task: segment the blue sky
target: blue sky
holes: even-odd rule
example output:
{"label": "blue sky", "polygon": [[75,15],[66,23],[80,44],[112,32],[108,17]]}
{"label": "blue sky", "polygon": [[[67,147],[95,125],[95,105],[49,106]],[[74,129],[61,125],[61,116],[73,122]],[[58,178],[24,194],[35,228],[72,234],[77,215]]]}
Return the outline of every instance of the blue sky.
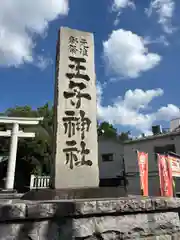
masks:
{"label": "blue sky", "polygon": [[55,74],[55,58],[58,29],[64,26],[94,33],[95,43],[95,57],[98,97],[98,119],[109,121],[116,125],[119,131],[131,130],[133,135],[143,132],[149,134],[152,124],[161,124],[167,128],[171,119],[180,116],[179,84],[180,73],[179,69],[180,55],[180,41],[179,20],[180,2],[173,0],[133,0],[69,0],[38,0],[34,1],[8,0],[1,3],[0,16],[0,39],[0,77],[1,81],[0,112],[16,105],[30,105],[34,108],[42,105],[48,101],[53,102]]}

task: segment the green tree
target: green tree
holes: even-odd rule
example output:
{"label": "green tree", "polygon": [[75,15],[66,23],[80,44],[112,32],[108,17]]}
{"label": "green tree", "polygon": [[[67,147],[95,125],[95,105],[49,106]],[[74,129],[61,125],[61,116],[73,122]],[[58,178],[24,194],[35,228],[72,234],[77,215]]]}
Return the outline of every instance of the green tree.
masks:
{"label": "green tree", "polygon": [[17,106],[14,108],[9,108],[5,111],[4,115],[11,117],[37,117],[37,111],[32,109],[31,107],[26,105],[27,106]]}
{"label": "green tree", "polygon": [[128,132],[121,132],[119,135],[119,140],[123,142],[129,140],[133,139],[130,137],[130,131],[126,131]]}
{"label": "green tree", "polygon": [[112,126],[114,125],[107,123],[109,122],[103,122],[99,124],[98,128],[98,132],[101,134],[103,134],[103,136],[111,138],[112,137],[117,137],[117,129]]}

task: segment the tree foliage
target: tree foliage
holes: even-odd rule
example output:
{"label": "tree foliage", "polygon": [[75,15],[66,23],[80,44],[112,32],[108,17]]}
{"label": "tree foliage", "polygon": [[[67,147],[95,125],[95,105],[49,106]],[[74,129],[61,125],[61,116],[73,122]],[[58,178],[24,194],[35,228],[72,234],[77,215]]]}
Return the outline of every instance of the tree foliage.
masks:
{"label": "tree foliage", "polygon": [[121,132],[119,135],[119,140],[123,142],[129,140],[133,139],[130,137],[130,131],[126,131],[128,132]]}
{"label": "tree foliage", "polygon": [[107,123],[109,122],[103,122],[99,124],[98,128],[99,134],[100,132],[103,136],[111,138],[112,137],[117,137],[117,129],[112,126],[114,125]]}
{"label": "tree foliage", "polygon": [[102,135],[108,138],[116,138],[120,140],[122,142],[126,141],[131,139],[130,135],[130,131],[124,132],[120,132],[122,133],[118,134],[117,129],[111,124],[107,122],[103,122],[99,124],[98,125],[98,131],[99,135]]}

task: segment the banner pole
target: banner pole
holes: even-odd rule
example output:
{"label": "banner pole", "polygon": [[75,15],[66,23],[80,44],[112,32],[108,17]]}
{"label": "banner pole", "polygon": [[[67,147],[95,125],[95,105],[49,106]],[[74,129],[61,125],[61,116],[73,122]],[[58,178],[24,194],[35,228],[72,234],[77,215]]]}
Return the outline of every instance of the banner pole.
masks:
{"label": "banner pole", "polygon": [[128,191],[127,188],[127,182],[126,175],[125,162],[124,155],[122,155],[123,171],[123,177],[124,185],[124,189],[127,196]]}
{"label": "banner pole", "polygon": [[173,196],[176,197],[176,188],[175,177],[173,177]]}

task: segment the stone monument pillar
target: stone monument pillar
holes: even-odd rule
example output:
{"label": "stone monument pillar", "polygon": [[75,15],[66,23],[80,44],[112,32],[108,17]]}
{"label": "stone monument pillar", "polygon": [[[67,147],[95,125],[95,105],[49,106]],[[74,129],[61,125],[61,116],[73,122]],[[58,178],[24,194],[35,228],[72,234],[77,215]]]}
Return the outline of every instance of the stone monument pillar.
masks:
{"label": "stone monument pillar", "polygon": [[60,29],[57,46],[56,69],[55,100],[54,135],[54,149],[53,158],[54,162],[53,181],[53,187],[57,189],[99,187],[99,176],[97,144],[97,132],[96,109],[96,91],[95,74],[94,51],[94,39],[92,33],[84,32],[63,27]]}
{"label": "stone monument pillar", "polygon": [[96,92],[94,54],[94,41],[92,33],[84,32],[62,27],[60,30],[57,45],[56,68],[56,74],[54,104],[54,114],[53,161],[51,181],[52,183],[52,188],[35,191],[31,191],[24,195],[22,199],[35,200],[66,199],[101,198],[111,198],[125,196],[124,189],[115,187],[99,187],[99,173],[98,158],[97,137],[96,104]]}

